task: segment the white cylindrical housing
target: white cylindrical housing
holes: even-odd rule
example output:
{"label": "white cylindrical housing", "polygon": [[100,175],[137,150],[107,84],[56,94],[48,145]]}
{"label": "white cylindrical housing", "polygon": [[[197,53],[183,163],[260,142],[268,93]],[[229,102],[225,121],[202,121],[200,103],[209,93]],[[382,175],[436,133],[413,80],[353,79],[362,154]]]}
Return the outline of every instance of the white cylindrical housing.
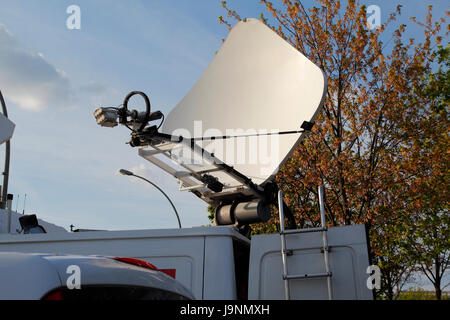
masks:
{"label": "white cylindrical housing", "polygon": [[254,200],[254,201],[238,203],[234,211],[236,219],[240,224],[249,224],[267,221],[270,217],[270,207],[265,201],[261,200]]}
{"label": "white cylindrical housing", "polygon": [[230,205],[225,205],[219,206],[216,210],[214,218],[215,220],[215,225],[231,225],[235,223],[235,219],[233,209],[234,209],[232,204],[228,204]]}

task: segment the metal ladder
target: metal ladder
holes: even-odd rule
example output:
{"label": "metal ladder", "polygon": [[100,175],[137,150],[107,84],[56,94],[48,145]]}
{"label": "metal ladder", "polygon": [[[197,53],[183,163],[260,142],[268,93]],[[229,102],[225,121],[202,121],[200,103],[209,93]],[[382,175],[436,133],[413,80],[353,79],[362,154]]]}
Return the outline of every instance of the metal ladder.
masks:
{"label": "metal ladder", "polygon": [[[300,229],[285,230],[284,222],[283,199],[283,194],[281,190],[278,193],[278,200],[280,225],[281,250],[283,273],[283,277],[285,293],[285,299],[290,300],[289,280],[295,279],[316,278],[327,278],[328,299],[332,301],[332,293],[331,280],[332,274],[329,267],[329,255],[328,257],[329,250],[327,238],[327,228],[325,219],[324,200],[324,191],[323,186],[318,187],[319,195],[319,199],[321,222],[321,227]],[[311,232],[322,232],[322,246],[325,268],[326,273],[302,274],[292,275],[288,274],[287,259],[289,250],[286,249],[286,235],[302,233],[309,233]]]}

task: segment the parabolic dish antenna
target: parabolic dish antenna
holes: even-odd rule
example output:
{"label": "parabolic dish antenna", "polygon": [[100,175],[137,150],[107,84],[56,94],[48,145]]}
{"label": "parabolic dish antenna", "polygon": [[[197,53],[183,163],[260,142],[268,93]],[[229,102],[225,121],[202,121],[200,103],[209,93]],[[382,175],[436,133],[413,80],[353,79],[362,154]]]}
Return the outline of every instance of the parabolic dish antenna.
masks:
{"label": "parabolic dish antenna", "polygon": [[[326,88],[326,79],[321,69],[260,21],[256,19],[247,19],[238,23],[231,31],[211,63],[198,81],[182,100],[168,115],[161,132],[195,138],[226,135],[250,135],[257,133],[299,130],[304,121],[313,122],[319,111],[324,99]],[[301,133],[288,135],[274,135],[246,138],[219,140],[203,142],[203,146],[212,151],[215,156],[250,178],[257,184],[262,184],[273,177],[303,137]],[[230,182],[224,176],[221,181]]]}
{"label": "parabolic dish antenna", "polygon": [[[302,139],[303,133],[281,135],[272,133],[299,130],[304,122],[313,123],[322,106],[326,90],[326,79],[322,70],[258,19],[247,19],[236,24],[232,29],[218,52],[204,73],[193,87],[180,102],[167,116],[161,131],[167,134],[196,139],[196,143],[222,161],[250,179],[257,185],[262,185],[272,179]],[[239,188],[243,184],[226,172],[214,170],[208,161],[194,164],[185,161],[183,167],[189,171],[206,172],[217,179],[228,188]],[[140,155],[154,163],[151,158],[154,153],[142,148]],[[248,137],[221,139],[201,139],[207,137],[234,136],[247,136]],[[193,187],[187,183],[186,187]]]}
{"label": "parabolic dish antenna", "polygon": [[7,118],[3,115],[0,114],[0,144],[2,144],[11,138],[13,134],[15,126],[13,122],[12,122]]}

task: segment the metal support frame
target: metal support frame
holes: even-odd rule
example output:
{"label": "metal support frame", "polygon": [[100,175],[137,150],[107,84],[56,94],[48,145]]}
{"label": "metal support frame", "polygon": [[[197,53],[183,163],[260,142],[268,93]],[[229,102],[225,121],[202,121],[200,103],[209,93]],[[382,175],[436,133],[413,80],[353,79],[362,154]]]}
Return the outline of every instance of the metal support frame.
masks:
{"label": "metal support frame", "polygon": [[236,180],[244,185],[249,188],[254,195],[261,198],[265,196],[262,188],[259,186],[253,183],[251,179],[241,173],[232,167],[226,164],[222,161],[195,143],[195,139],[188,139],[188,143],[183,137],[179,137],[161,133],[157,133],[156,137],[169,142],[174,142],[183,143],[188,146],[196,153],[202,155],[202,159],[204,159],[209,162],[214,166],[220,171],[224,171],[231,176]]}
{"label": "metal support frame", "polygon": [[[266,196],[264,188],[256,184],[249,178],[235,169],[214,156],[214,154],[210,153],[197,144],[195,139],[186,139],[180,136],[175,136],[167,134],[154,132],[151,134],[142,134],[140,138],[148,142],[154,150],[140,150],[140,155],[179,180],[181,191],[197,191],[204,197],[210,201],[215,201],[220,200],[222,194],[227,196],[235,192],[241,194],[250,195],[254,198],[264,199]],[[185,171],[178,171],[167,163],[155,157],[159,154],[163,155],[172,161],[175,159],[171,156],[171,152],[175,147],[182,145],[190,148],[195,154],[200,155],[202,159],[212,167],[201,171],[195,171],[187,165],[175,160]],[[203,175],[215,172],[224,172],[236,181],[236,185],[231,186],[223,185],[223,192],[214,192],[208,189],[207,185],[202,182]],[[152,141],[160,142],[152,145]]]}
{"label": "metal support frame", "polygon": [[[327,230],[324,207],[324,190],[321,185],[318,190],[321,221],[321,227],[303,229],[285,230],[284,221],[283,194],[282,190],[279,190],[278,195],[278,205],[280,224],[281,253],[282,263],[282,276],[284,284],[284,294],[286,300],[290,300],[290,293],[289,280],[295,279],[318,278],[327,277],[327,283],[328,299],[332,301],[332,292],[331,279],[332,273],[330,272],[329,261],[329,248],[327,238]],[[288,274],[288,251],[286,241],[286,235],[305,233],[309,233],[312,232],[322,232],[322,248],[324,257],[325,273],[305,274]]]}

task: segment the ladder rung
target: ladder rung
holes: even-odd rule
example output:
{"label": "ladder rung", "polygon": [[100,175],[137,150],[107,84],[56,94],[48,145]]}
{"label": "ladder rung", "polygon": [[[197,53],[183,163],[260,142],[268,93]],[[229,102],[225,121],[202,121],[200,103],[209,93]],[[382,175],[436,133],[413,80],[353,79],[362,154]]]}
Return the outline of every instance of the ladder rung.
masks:
{"label": "ladder rung", "polygon": [[[312,249],[320,249],[320,252],[323,253],[326,251],[326,252],[330,252],[331,250],[331,246],[326,246],[328,247],[321,247],[309,248]],[[284,249],[286,250],[281,250],[282,255],[283,254],[286,254],[288,256],[292,256],[293,254],[295,249]]]}
{"label": "ladder rung", "polygon": [[319,232],[327,231],[327,228],[320,227],[316,227],[316,228],[295,229],[285,230],[282,232],[279,233],[281,234],[291,234],[302,233]]}
{"label": "ladder rung", "polygon": [[283,279],[286,280],[297,279],[312,278],[331,277],[332,275],[331,271],[330,273],[326,273],[308,274],[290,275],[283,275]]}

